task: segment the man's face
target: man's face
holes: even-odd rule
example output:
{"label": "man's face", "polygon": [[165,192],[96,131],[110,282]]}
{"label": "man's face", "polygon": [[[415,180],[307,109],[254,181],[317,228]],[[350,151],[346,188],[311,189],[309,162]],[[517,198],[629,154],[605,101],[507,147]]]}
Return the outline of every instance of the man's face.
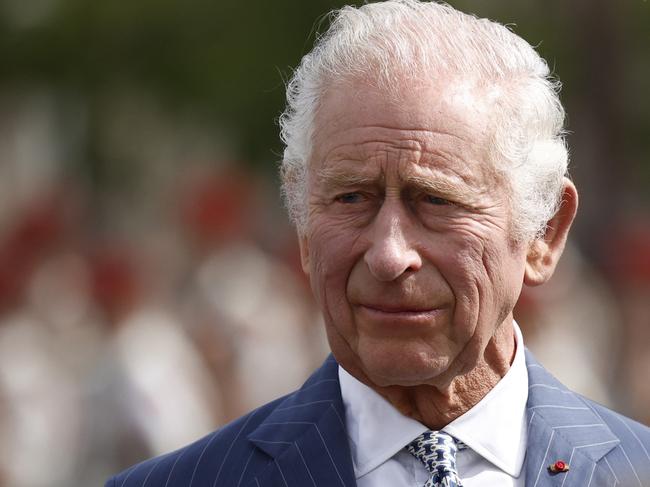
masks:
{"label": "man's face", "polygon": [[305,234],[300,238],[304,267],[310,276],[312,288],[324,314],[330,346],[339,363],[354,374],[380,386],[396,385],[441,384],[477,365],[495,334],[508,327],[512,309],[521,290],[526,258],[526,250],[509,239],[511,222],[506,188],[488,167],[486,144],[490,127],[485,104],[470,89],[440,87],[406,88],[399,100],[356,84],[329,90],[316,117],[314,148],[309,167],[309,218]]}

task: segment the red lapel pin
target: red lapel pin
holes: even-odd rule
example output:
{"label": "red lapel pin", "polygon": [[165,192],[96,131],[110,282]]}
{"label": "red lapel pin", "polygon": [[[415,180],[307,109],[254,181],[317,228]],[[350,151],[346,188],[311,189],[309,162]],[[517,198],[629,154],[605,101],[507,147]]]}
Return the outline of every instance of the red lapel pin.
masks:
{"label": "red lapel pin", "polygon": [[565,462],[561,460],[558,460],[553,464],[548,467],[549,471],[553,473],[566,472],[569,470],[569,465]]}

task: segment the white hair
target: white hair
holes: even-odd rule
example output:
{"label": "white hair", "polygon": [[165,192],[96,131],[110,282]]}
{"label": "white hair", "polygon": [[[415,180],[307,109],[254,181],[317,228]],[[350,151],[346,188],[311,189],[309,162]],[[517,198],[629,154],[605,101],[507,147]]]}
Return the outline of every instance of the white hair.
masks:
{"label": "white hair", "polygon": [[445,4],[412,0],[390,0],[364,5],[358,8],[347,6],[332,13],[331,27],[317,41],[312,51],[304,57],[287,85],[287,106],[280,118],[281,136],[286,146],[281,166],[283,192],[290,217],[300,233],[304,233],[307,223],[307,173],[314,130],[314,118],[325,90],[342,81],[362,80],[397,93],[408,79],[427,80],[462,78],[487,88],[494,94],[488,160],[508,185],[513,223],[513,237],[517,240],[527,240],[541,236],[560,204],[563,176],[567,173],[568,154],[563,131],[564,111],[558,97],[560,83],[551,77],[547,64],[528,43],[501,24],[460,12]]}

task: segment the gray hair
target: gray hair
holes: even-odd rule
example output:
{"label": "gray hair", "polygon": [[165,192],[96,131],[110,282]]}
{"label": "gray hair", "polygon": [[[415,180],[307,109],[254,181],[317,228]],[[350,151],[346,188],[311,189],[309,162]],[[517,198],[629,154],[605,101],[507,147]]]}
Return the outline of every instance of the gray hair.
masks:
{"label": "gray hair", "polygon": [[540,237],[560,204],[563,177],[567,172],[568,152],[563,133],[564,111],[558,96],[560,83],[551,77],[547,64],[528,43],[501,24],[460,12],[445,4],[412,0],[390,0],[364,5],[358,8],[347,6],[332,13],[331,27],[317,41],[312,51],[303,57],[287,86],[287,106],[280,118],[281,135],[285,148],[281,165],[282,187],[289,215],[300,233],[304,233],[307,223],[307,173],[314,130],[314,118],[325,90],[341,80],[372,80],[383,88],[403,86],[405,80],[416,78],[422,80],[455,76],[489,87],[494,95],[492,129],[488,151],[489,161],[509,186],[514,238],[519,241]]}

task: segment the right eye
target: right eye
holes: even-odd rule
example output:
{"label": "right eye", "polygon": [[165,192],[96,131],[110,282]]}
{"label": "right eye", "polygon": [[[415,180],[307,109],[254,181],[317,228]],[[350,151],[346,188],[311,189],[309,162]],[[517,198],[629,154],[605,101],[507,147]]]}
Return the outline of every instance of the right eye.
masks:
{"label": "right eye", "polygon": [[335,197],[335,201],[345,204],[353,204],[363,202],[365,198],[362,193],[356,192],[352,192],[348,193],[344,193]]}

